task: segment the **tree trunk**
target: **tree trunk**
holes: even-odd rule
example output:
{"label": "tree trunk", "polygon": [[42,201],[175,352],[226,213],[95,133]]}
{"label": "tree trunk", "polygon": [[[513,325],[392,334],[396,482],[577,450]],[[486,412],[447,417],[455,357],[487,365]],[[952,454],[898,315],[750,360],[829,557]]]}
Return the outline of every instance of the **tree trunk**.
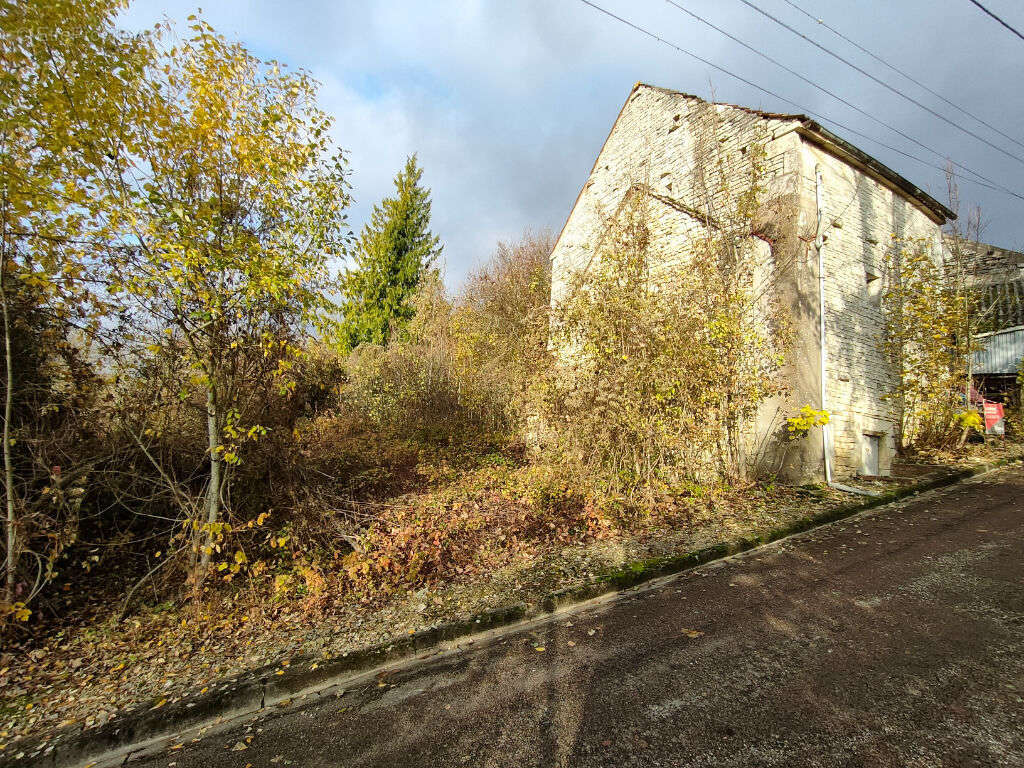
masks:
{"label": "tree trunk", "polygon": [[210,460],[210,476],[206,498],[206,530],[201,538],[202,542],[198,567],[195,576],[196,587],[201,583],[208,572],[213,542],[213,535],[209,526],[218,521],[220,516],[221,470],[220,439],[217,399],[215,385],[211,370],[207,387],[207,411],[208,445]]}
{"label": "tree trunk", "polygon": [[13,374],[10,320],[4,275],[6,264],[4,259],[0,259],[0,308],[2,312],[6,382],[4,400],[4,419],[2,432],[4,473],[4,491],[6,506],[6,547],[5,566],[6,570],[5,599],[8,604],[13,603],[16,579],[17,553],[16,515],[14,493],[14,474],[10,438],[10,426],[12,417],[13,397]]}

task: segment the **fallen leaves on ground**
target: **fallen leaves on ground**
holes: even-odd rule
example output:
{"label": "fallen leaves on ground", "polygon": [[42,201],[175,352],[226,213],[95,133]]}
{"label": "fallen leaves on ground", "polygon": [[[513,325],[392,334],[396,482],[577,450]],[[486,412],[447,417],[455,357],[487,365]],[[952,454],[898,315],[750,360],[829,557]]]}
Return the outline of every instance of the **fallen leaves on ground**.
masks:
{"label": "fallen leaves on ground", "polygon": [[[552,590],[584,583],[626,563],[698,549],[723,540],[758,533],[807,514],[811,507],[848,502],[846,497],[826,491],[811,498],[798,489],[778,488],[708,499],[681,499],[658,509],[601,527],[597,536],[585,526],[570,535],[546,518],[526,519],[537,535],[532,541],[509,536],[517,510],[506,503],[491,511],[484,502],[494,490],[484,482],[474,500],[459,508],[456,527],[474,545],[485,544],[483,553],[475,552],[458,567],[445,566],[421,589],[395,589],[376,601],[339,591],[338,599],[248,602],[241,597],[212,604],[152,608],[117,623],[114,604],[89,621],[6,650],[0,657],[0,758],[17,753],[23,739],[50,736],[62,727],[98,728],[129,707],[147,703],[155,709],[169,706],[192,694],[203,694],[220,681],[251,669],[272,666],[281,674],[294,657],[330,659],[370,645],[384,644],[446,622],[461,621],[484,612],[537,600]],[[464,544],[453,534],[444,551],[464,552]],[[505,538],[495,545],[485,534],[500,527]],[[333,574],[324,573],[326,595],[333,594]],[[688,637],[701,637],[699,630],[683,629]]]}

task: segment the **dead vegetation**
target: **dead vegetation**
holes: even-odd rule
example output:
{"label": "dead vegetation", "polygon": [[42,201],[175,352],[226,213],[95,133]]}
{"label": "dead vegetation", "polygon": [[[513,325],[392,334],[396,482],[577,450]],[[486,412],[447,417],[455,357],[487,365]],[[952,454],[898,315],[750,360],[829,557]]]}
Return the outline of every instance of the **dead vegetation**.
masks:
{"label": "dead vegetation", "polygon": [[[72,249],[62,200],[34,207],[37,190],[55,187],[47,175],[13,214],[4,206],[0,291],[5,317],[5,592],[0,607],[0,751],[64,725],[98,726],[117,708],[155,698],[156,709],[227,674],[270,663],[286,665],[296,653],[332,655],[591,579],[611,567],[771,528],[833,499],[827,491],[777,487],[745,460],[752,419],[764,401],[781,391],[789,328],[777,294],[784,201],[765,199],[763,157],[756,141],[737,158],[722,151],[711,114],[684,211],[696,225],[685,279],[656,280],[646,191],[632,196],[610,227],[594,269],[581,271],[551,309],[550,236],[529,234],[499,247],[454,296],[431,269],[440,242],[429,231],[429,196],[411,159],[395,198],[385,200],[364,232],[363,265],[374,280],[358,284],[362,310],[372,310],[372,334],[359,321],[343,346],[324,331],[333,309],[327,256],[345,253],[348,188],[343,154],[328,142],[330,118],[315,107],[316,85],[306,74],[287,75],[195,20],[177,55],[132,47],[143,113],[105,112],[95,130],[139,121],[136,147],[115,146],[114,160],[136,153],[153,177],[120,200],[123,165],[59,169],[62,177],[88,179],[78,199],[135,230],[71,231],[94,250]],[[113,22],[119,2],[97,3],[79,24],[102,43],[97,75],[122,44]],[[38,1],[24,5],[42,17],[22,26],[19,46],[37,45],[36,23],[69,24]],[[383,316],[374,291],[398,286],[391,315]],[[26,135],[40,135],[33,104],[25,104]],[[85,266],[96,267],[99,290],[85,284]],[[44,78],[36,96],[62,99]],[[83,79],[81,91],[101,96],[105,90]],[[14,223],[34,231],[14,237]]]}

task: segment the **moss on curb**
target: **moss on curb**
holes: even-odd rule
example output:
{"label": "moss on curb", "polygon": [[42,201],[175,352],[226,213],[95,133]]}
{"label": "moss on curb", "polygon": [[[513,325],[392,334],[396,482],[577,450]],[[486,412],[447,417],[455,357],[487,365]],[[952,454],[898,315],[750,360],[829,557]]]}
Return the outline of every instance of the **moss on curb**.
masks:
{"label": "moss on curb", "polygon": [[410,658],[440,644],[553,612],[560,608],[686,570],[843,519],[885,504],[944,486],[1023,460],[1024,455],[1015,455],[967,469],[943,473],[904,488],[793,520],[770,531],[712,545],[695,551],[637,561],[606,571],[590,582],[552,592],[536,603],[513,605],[421,631],[384,645],[367,647],[331,659],[295,658],[286,670],[272,664],[222,681],[203,693],[195,693],[160,709],[153,701],[121,712],[101,727],[87,730],[80,726],[66,728],[51,737],[14,745],[23,758],[7,755],[0,756],[0,767],[72,766],[127,755],[132,751],[199,725],[257,713],[289,700],[295,695],[331,685],[343,676],[367,672],[388,662]]}

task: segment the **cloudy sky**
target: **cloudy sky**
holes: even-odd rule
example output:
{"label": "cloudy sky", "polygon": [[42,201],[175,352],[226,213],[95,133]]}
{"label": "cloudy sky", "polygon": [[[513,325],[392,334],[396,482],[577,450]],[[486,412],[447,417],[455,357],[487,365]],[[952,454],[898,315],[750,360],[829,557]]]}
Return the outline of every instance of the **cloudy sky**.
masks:
{"label": "cloudy sky", "polygon": [[[350,154],[354,191],[353,226],[359,228],[375,202],[390,191],[393,176],[409,153],[418,153],[433,194],[434,229],[445,242],[446,278],[453,287],[503,239],[514,238],[526,228],[559,230],[632,83],[642,81],[745,105],[786,112],[799,110],[636,31],[575,0],[208,0],[202,15],[222,33],[245,42],[256,54],[310,70],[323,84],[321,105],[336,118],[336,139]],[[826,125],[944,201],[946,184],[941,172],[851,133],[854,129],[941,167],[945,156],[1024,196],[1024,42],[964,0],[748,0],[943,115],[1005,150],[1005,155],[894,94],[762,16],[739,0],[672,0],[770,55],[883,121],[882,126],[769,63],[662,0],[592,0],[600,6],[763,87],[847,126]],[[1024,248],[1024,200],[966,182],[961,186],[964,203],[981,205],[987,225],[984,239],[1004,246]],[[127,28],[141,28],[165,17],[180,23],[200,4],[191,0],[136,0],[121,22]],[[799,6],[1013,139],[1006,139],[879,64],[800,13]],[[1018,0],[984,0],[984,4],[1019,29],[1024,29],[1024,9]],[[935,155],[884,127],[890,125],[940,153]]]}

